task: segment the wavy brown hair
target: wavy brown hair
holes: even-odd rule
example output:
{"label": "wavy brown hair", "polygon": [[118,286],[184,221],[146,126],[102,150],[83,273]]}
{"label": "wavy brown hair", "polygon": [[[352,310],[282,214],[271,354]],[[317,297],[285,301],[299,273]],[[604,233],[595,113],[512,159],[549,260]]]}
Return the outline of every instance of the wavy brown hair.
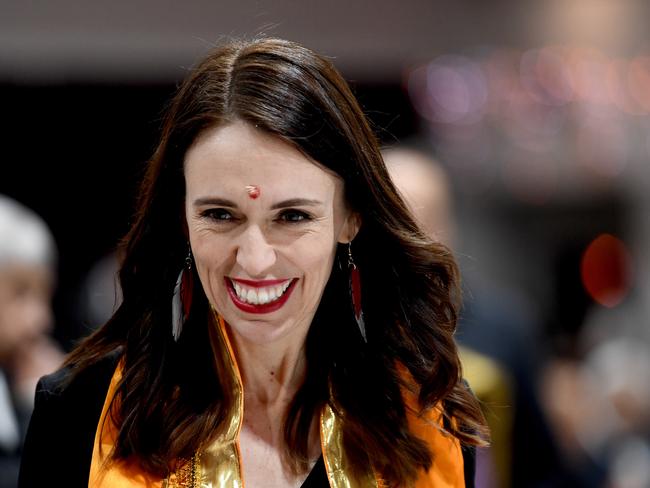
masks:
{"label": "wavy brown hair", "polygon": [[[178,344],[171,336],[171,294],[187,252],[187,233],[184,218],[184,156],[190,145],[207,129],[241,120],[294,145],[302,153],[343,177],[347,202],[362,216],[362,226],[351,247],[361,274],[367,343],[362,340],[349,305],[347,268],[344,264],[335,265],[306,340],[307,379],[296,395],[285,420],[285,460],[297,471],[306,471],[308,436],[312,419],[327,402],[342,416],[345,445],[355,467],[368,466],[369,459],[391,485],[412,483],[419,468],[430,468],[433,454],[422,441],[409,432],[402,392],[408,387],[417,393],[422,410],[444,405],[444,428],[464,444],[480,444],[485,425],[478,404],[461,380],[461,369],[454,339],[459,303],[458,269],[449,249],[428,239],[417,226],[386,172],[375,136],[347,83],[327,59],[295,43],[277,39],[230,42],[217,49],[196,67],[180,87],[167,112],[159,144],[149,164],[141,188],[135,220],[123,243],[123,262],[119,273],[124,301],[106,325],[82,342],[67,360],[74,373],[84,369],[119,348],[124,361],[123,378],[112,410],[120,429],[112,459],[137,456],[146,470],[161,477],[169,474],[178,459],[187,458],[217,436],[233,404],[231,381],[224,359],[213,351],[208,338],[209,304],[200,286],[196,286],[190,316]],[[344,263],[347,247],[337,250]]]}

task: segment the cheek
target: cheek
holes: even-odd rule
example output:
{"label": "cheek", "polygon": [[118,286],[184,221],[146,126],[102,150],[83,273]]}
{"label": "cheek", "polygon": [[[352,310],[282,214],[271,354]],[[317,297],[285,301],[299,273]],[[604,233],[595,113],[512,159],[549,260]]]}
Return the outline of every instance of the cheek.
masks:
{"label": "cheek", "polygon": [[222,285],[222,280],[217,278],[223,274],[228,262],[228,256],[224,246],[220,244],[218,240],[194,236],[190,235],[190,242],[192,247],[193,259],[193,264],[198,275],[202,286],[207,296],[212,300],[214,296],[215,287]]}
{"label": "cheek", "polygon": [[310,287],[324,288],[326,282],[330,275],[334,259],[336,247],[330,243],[325,244],[321,242],[317,245],[311,246],[306,250],[303,256],[303,268],[305,272],[307,285]]}

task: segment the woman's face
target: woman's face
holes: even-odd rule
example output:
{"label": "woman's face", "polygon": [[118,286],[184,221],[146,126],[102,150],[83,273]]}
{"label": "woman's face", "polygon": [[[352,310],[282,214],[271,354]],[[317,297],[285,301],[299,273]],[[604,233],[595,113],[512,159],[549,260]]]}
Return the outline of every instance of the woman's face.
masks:
{"label": "woman's face", "polygon": [[210,302],[241,339],[257,344],[266,344],[281,340],[304,337],[313,318],[332,268],[337,242],[349,242],[358,231],[359,219],[346,206],[342,179],[316,164],[286,142],[262,132],[243,122],[239,122],[205,131],[189,149],[185,158],[186,202],[185,209],[194,261],[203,288]]}
{"label": "woman's face", "polygon": [[48,331],[52,324],[53,318],[50,304],[52,296],[54,278],[50,269],[46,265],[14,263],[0,266],[0,363],[4,362],[5,358]]}

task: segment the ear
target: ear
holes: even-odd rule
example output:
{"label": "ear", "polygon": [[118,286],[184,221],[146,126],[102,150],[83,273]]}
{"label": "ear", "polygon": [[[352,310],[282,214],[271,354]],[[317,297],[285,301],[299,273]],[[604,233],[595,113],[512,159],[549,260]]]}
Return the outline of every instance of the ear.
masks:
{"label": "ear", "polygon": [[361,217],[359,213],[354,211],[350,211],[347,216],[344,222],[338,237],[338,242],[344,244],[351,242],[356,236],[361,226],[362,222]]}

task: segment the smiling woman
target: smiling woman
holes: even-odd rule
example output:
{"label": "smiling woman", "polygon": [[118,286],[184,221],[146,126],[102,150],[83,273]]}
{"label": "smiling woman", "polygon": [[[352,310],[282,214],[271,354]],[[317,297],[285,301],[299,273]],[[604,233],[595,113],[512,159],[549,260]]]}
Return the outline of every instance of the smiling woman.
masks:
{"label": "smiling woman", "polygon": [[68,486],[150,486],[243,487],[337,487],[400,486],[435,487],[473,486],[471,446],[484,443],[484,423],[476,402],[462,380],[454,339],[458,302],[457,269],[449,250],[422,234],[388,177],[373,133],[347,85],[328,60],[296,44],[275,38],[246,42],[231,42],[211,53],[184,82],[169,109],[160,142],[143,181],[136,219],[124,242],[120,279],[125,300],[110,321],[73,351],[63,370],[40,381],[21,471],[21,486],[38,486],[54,480]]}

